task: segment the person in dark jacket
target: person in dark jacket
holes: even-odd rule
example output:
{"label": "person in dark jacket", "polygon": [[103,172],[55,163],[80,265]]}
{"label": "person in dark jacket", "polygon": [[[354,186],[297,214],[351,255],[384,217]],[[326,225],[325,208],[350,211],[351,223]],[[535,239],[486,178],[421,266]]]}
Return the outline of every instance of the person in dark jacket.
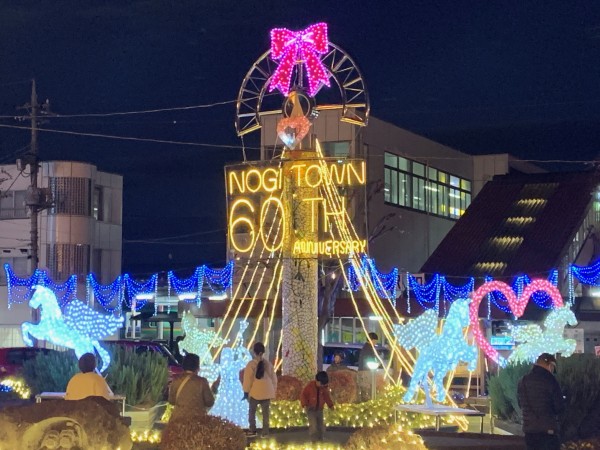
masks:
{"label": "person in dark jacket", "polygon": [[369,362],[378,362],[377,354],[375,348],[379,339],[377,334],[373,332],[369,332],[369,339],[365,343],[362,348],[360,352],[358,364],[358,371],[365,371],[370,370],[367,364]]}
{"label": "person in dark jacket", "polygon": [[325,429],[324,423],[323,410],[326,403],[330,409],[334,409],[334,405],[330,395],[328,386],[329,378],[327,372],[321,371],[316,374],[315,380],[308,383],[303,390],[300,397],[300,401],[308,416],[309,428],[309,434],[312,442],[323,441]]}
{"label": "person in dark jacket", "polygon": [[556,368],[556,360],[554,356],[548,353],[544,353],[538,357],[531,371],[519,380],[517,395],[519,405],[522,409],[523,427],[527,448],[531,450],[560,450],[560,443],[558,415],[565,410],[565,402],[559,384],[553,374]]}

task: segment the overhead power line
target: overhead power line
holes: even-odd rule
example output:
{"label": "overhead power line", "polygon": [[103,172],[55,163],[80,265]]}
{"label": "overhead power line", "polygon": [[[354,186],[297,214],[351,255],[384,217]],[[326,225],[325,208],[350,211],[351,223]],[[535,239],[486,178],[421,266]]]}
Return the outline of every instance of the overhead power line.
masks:
{"label": "overhead power line", "polygon": [[[121,140],[156,143],[178,145],[219,148],[240,149],[245,148],[239,145],[217,144],[201,143],[197,142],[181,141],[147,138],[113,135],[97,133],[73,132],[75,131],[60,130],[44,128],[38,128],[38,132],[44,132],[79,136],[96,137],[110,139]],[[31,130],[27,127],[14,125],[0,124],[0,128],[5,128],[25,130]],[[258,150],[261,148],[255,147],[244,147],[247,149],[249,148]]]}

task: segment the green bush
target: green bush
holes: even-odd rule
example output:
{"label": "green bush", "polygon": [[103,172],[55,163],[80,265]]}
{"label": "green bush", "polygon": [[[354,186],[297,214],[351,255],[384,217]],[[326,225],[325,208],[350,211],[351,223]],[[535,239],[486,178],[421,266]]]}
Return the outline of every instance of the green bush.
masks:
{"label": "green bush", "polygon": [[113,392],[126,396],[128,404],[136,406],[153,406],[162,399],[168,380],[168,369],[166,359],[160,354],[153,352],[136,353],[133,349],[114,346],[110,349],[111,357],[111,363],[108,370],[107,381]]}
{"label": "green bush", "polygon": [[488,384],[491,399],[492,413],[498,417],[520,423],[521,421],[521,411],[518,405],[517,396],[517,386],[519,381],[531,368],[531,364],[522,364],[510,365],[500,370],[498,375],[490,377]]}
{"label": "green bush", "polygon": [[25,361],[23,368],[23,376],[27,384],[31,389],[33,395],[43,392],[65,392],[67,384],[71,377],[79,371],[77,359],[73,351],[69,350],[64,352],[50,352],[46,354],[41,352],[37,354],[35,358]]}
{"label": "green bush", "polygon": [[579,435],[580,428],[584,421],[600,408],[600,359],[590,354],[575,354],[568,358],[559,358],[557,364],[557,378],[566,397],[566,411],[561,418],[561,434],[564,440],[576,439]]}
{"label": "green bush", "polygon": [[[558,358],[557,369],[557,379],[566,398],[566,411],[560,416],[561,428],[561,438],[566,441],[578,439],[580,430],[589,427],[588,421],[592,419],[600,406],[600,359],[591,354],[575,354],[568,358]],[[522,376],[530,370],[531,365],[522,364],[501,369],[498,375],[489,378],[489,389],[492,406],[492,412],[498,417],[520,423],[521,415],[516,399],[518,382]]]}

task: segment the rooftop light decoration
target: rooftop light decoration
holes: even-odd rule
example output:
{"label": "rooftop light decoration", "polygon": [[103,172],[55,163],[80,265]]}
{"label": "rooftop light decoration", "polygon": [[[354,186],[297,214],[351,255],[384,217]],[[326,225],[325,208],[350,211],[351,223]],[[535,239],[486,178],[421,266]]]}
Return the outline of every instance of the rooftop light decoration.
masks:
{"label": "rooftop light decoration", "polygon": [[33,308],[40,308],[40,323],[23,322],[22,327],[22,337],[27,346],[33,346],[32,338],[49,342],[56,345],[73,349],[78,359],[84,354],[98,352],[102,361],[101,371],[104,372],[110,364],[110,357],[107,351],[99,344],[99,340],[103,339],[112,334],[123,325],[123,318],[98,313],[79,300],[73,300],[65,307],[64,314],[60,308],[56,296],[52,290],[43,286],[36,286],[34,293],[28,305]]}
{"label": "rooftop light decoration", "polygon": [[321,61],[321,56],[327,52],[328,48],[327,23],[318,23],[299,31],[294,31],[284,28],[276,28],[271,31],[271,55],[272,59],[279,62],[278,66],[269,83],[269,92],[278,89],[284,96],[288,96],[292,79],[292,75],[295,67],[300,63],[305,69],[308,82],[308,93],[311,97],[316,95],[322,85],[330,86],[330,74]]}
{"label": "rooftop light decoration", "polygon": [[447,394],[443,381],[448,372],[453,371],[460,361],[467,362],[469,371],[475,370],[477,362],[477,348],[466,341],[464,334],[464,329],[469,326],[469,299],[458,299],[451,304],[446,320],[440,332],[437,332],[438,324],[438,312],[431,309],[405,324],[394,325],[394,333],[399,345],[403,346],[406,350],[416,349],[418,354],[410,384],[406,393],[403,398],[406,403],[414,400],[420,386],[424,389],[426,396],[426,402],[430,404],[428,379],[429,371],[433,372],[433,385],[436,395],[436,399],[440,402],[444,401]]}

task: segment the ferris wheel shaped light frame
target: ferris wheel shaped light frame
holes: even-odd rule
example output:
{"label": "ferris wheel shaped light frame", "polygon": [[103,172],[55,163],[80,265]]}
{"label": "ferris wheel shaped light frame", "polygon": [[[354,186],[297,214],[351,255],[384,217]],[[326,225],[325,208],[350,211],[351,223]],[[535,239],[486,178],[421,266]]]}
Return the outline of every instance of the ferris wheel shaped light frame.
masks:
{"label": "ferris wheel shaped light frame", "polygon": [[[368,121],[370,106],[369,99],[362,74],[353,60],[343,49],[329,42],[328,51],[322,58],[322,62],[329,72],[334,83],[338,88],[340,103],[316,105],[315,110],[330,110],[337,109],[342,110],[341,121],[360,126],[366,126]],[[281,113],[281,107],[263,110],[263,101],[268,97],[276,95],[282,97],[275,92],[268,93],[270,81],[276,70],[276,62],[269,57],[272,51],[268,50],[257,59],[245,76],[239,92],[236,104],[236,119],[235,124],[237,133],[239,137],[261,128],[261,116],[265,115]],[[317,90],[315,97],[319,95]]]}

